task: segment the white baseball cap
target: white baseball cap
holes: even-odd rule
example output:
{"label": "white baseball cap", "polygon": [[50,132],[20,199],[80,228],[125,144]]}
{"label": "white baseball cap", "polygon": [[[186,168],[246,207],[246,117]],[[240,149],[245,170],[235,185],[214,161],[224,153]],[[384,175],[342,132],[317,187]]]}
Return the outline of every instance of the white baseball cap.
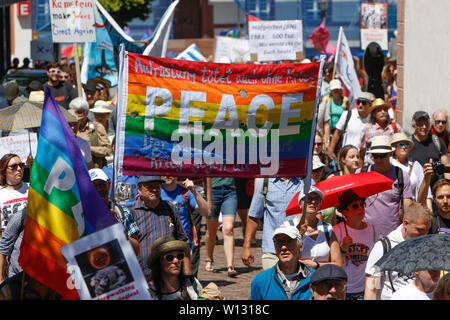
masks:
{"label": "white baseball cap", "polygon": [[282,234],[284,234],[288,236],[292,239],[296,239],[299,244],[301,245],[302,243],[302,238],[298,229],[294,226],[286,224],[282,224],[275,230],[273,236],[273,240],[277,235]]}
{"label": "white baseball cap", "polygon": [[91,179],[91,181],[97,180],[101,180],[106,182],[110,180],[109,179],[105,172],[103,170],[96,168],[89,170],[89,174]]}
{"label": "white baseball cap", "polygon": [[[315,193],[323,200],[324,196],[323,192],[316,187],[315,186],[311,186],[308,194]],[[300,204],[300,202],[305,196],[303,188],[298,197],[298,201]]]}

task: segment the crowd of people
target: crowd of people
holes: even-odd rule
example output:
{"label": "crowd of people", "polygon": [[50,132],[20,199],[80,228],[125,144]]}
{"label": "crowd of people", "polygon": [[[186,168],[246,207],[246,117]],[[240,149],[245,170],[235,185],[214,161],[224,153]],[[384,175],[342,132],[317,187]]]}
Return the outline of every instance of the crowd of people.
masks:
{"label": "crowd of people", "polygon": [[[20,105],[27,101],[42,105],[44,98],[43,89],[49,87],[58,105],[67,110],[66,119],[76,137],[94,185],[118,222],[122,223],[137,257],[154,299],[173,300],[196,300],[202,298],[202,286],[198,278],[199,267],[208,272],[215,272],[214,255],[224,254],[228,278],[240,278],[235,266],[234,229],[237,214],[244,225],[242,261],[246,267],[261,263],[263,271],[252,280],[250,299],[328,300],[449,299],[449,275],[441,270],[419,270],[413,274],[379,271],[374,265],[386,253],[385,242],[391,248],[404,241],[427,234],[450,233],[450,155],[448,115],[444,109],[436,109],[431,116],[425,111],[416,111],[411,120],[412,135],[395,121],[396,95],[396,65],[388,64],[383,75],[384,98],[363,90],[352,106],[339,78],[332,79],[332,63],[324,65],[324,79],[313,146],[311,186],[309,194],[304,194],[305,177],[247,178],[199,177],[183,178],[167,176],[119,176],[114,191],[111,187],[114,169],[112,163],[115,139],[117,94],[112,94],[111,82],[100,77],[89,79],[83,87],[83,95],[79,97],[71,68],[50,62],[47,66],[48,83],[32,82],[28,86],[29,97],[21,96],[16,84],[10,82],[4,87],[11,105]],[[18,263],[26,213],[29,177],[33,161],[31,157],[24,164],[16,154],[5,154],[0,160],[0,205],[1,211],[0,282],[13,277],[22,271]],[[319,210],[325,194],[313,185],[330,178],[374,170],[394,181],[391,189],[365,198],[350,190],[339,195],[339,206]],[[294,218],[286,216],[286,209],[292,198],[299,193],[299,206],[306,209],[303,214]],[[207,257],[200,257],[203,218],[206,222],[205,238]],[[223,235],[225,252],[214,252],[219,228]],[[255,232],[262,225],[262,246],[254,248]],[[261,250],[261,261],[255,262],[254,250]]]}

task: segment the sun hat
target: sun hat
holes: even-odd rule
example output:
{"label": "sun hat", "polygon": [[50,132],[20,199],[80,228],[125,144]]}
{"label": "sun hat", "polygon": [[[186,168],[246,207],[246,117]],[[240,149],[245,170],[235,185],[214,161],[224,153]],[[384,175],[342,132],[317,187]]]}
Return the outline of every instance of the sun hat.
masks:
{"label": "sun hat", "polygon": [[154,181],[163,183],[164,182],[160,176],[140,176],[138,179],[138,184],[148,182],[154,182]]}
{"label": "sun hat", "polygon": [[111,86],[111,82],[108,80],[101,77],[96,77],[92,79],[90,79],[86,82],[89,83],[99,83],[103,84],[106,88],[107,89],[109,89]]}
{"label": "sun hat", "polygon": [[347,281],[347,275],[345,271],[342,267],[332,264],[325,264],[318,268],[312,275],[310,281],[311,284],[315,285],[321,283],[322,281],[329,280],[342,280]]}
{"label": "sun hat", "polygon": [[40,91],[35,90],[37,91],[31,91],[29,95],[29,101],[34,102],[44,102],[45,96],[45,94],[43,90],[38,90]]}
{"label": "sun hat", "polygon": [[172,237],[168,236],[163,236],[154,241],[151,248],[150,254],[147,259],[147,264],[151,269],[155,267],[161,257],[165,254],[172,251],[181,251],[187,254],[188,250],[188,246],[186,242],[180,240],[176,240]]}
{"label": "sun hat", "polygon": [[409,149],[412,149],[414,145],[413,141],[404,133],[402,132],[398,132],[400,133],[395,133],[392,138],[391,142],[391,146],[398,142],[405,141],[410,143],[410,145]]}
{"label": "sun hat", "polygon": [[330,91],[335,90],[340,90],[344,89],[342,87],[341,81],[338,79],[334,79],[330,81],[329,88]]}
{"label": "sun hat", "polygon": [[371,93],[367,92],[361,92],[357,99],[358,100],[363,100],[365,101],[372,102],[372,97],[373,95]]}
{"label": "sun hat", "polygon": [[383,135],[381,136],[375,136],[372,141],[372,143],[370,149],[367,153],[387,153],[391,152],[395,150],[396,149],[392,147],[388,136]]}
{"label": "sun hat", "polygon": [[105,172],[103,170],[96,168],[92,169],[90,169],[89,172],[90,177],[91,181],[97,180],[101,180],[107,182],[109,179]]}
{"label": "sun hat", "polygon": [[3,85],[4,89],[4,95],[7,100],[12,100],[18,96],[19,92],[19,88],[17,83],[14,79],[13,81],[10,81]]}
{"label": "sun hat", "polygon": [[314,170],[327,166],[323,163],[322,163],[319,157],[320,156],[314,155],[313,157],[312,166],[312,170]]}
{"label": "sun hat", "polygon": [[272,239],[275,239],[276,236],[280,234],[284,234],[288,236],[292,239],[296,239],[299,245],[303,243],[301,234],[300,233],[297,227],[287,224],[282,224],[275,230]]}
{"label": "sun hat", "polygon": [[89,111],[89,105],[86,99],[82,97],[75,97],[69,104],[69,108],[72,109],[77,110],[82,109],[86,111]]}
{"label": "sun hat", "polygon": [[[316,193],[321,199],[322,201],[324,197],[324,196],[323,192],[316,187],[315,186],[311,186],[308,194],[312,193]],[[298,200],[299,204],[300,202],[303,198],[305,198],[304,190],[302,189],[300,193],[299,192]]]}
{"label": "sun hat", "polygon": [[95,101],[94,108],[90,109],[91,112],[96,113],[112,113],[112,109],[110,108],[111,104],[107,102],[102,100]]}
{"label": "sun hat", "polygon": [[349,207],[349,205],[353,202],[359,200],[365,200],[365,198],[363,198],[357,195],[353,190],[350,189],[346,191],[338,197],[339,202],[339,206],[336,208],[341,212]]}
{"label": "sun hat", "polygon": [[376,98],[372,103],[372,104],[369,109],[369,113],[370,113],[377,108],[384,106],[389,109],[391,108],[391,106],[390,104],[385,102],[382,98]]}
{"label": "sun hat", "polygon": [[67,123],[74,123],[79,121],[74,109],[69,109],[67,113],[64,114],[66,119]]}

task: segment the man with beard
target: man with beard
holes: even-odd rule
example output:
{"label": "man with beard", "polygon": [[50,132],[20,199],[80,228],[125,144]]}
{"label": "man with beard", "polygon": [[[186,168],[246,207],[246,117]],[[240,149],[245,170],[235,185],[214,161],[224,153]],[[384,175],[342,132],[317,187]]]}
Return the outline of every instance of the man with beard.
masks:
{"label": "man with beard", "polygon": [[66,82],[60,80],[60,76],[62,71],[60,66],[57,62],[53,62],[47,66],[47,70],[48,82],[43,86],[45,91],[45,87],[49,87],[56,102],[60,105],[66,109],[69,109],[69,104],[73,99],[77,97],[77,93],[70,83]]}

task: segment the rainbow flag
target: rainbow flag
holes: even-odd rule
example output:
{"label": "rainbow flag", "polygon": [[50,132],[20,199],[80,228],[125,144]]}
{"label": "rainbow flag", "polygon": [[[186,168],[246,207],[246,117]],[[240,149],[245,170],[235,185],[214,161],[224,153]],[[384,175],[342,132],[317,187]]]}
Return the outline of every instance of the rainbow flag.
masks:
{"label": "rainbow flag", "polygon": [[178,60],[145,56],[123,51],[121,53],[121,68],[119,86],[119,107],[118,134],[116,138],[116,167],[126,175],[219,176],[260,177],[264,176],[295,177],[306,175],[315,128],[316,101],[320,66],[319,62],[305,64],[295,63],[266,65],[213,63]]}
{"label": "rainbow flag", "polygon": [[28,200],[27,215],[22,243],[20,249],[19,263],[26,273],[60,294],[66,299],[79,299],[76,289],[69,285],[70,281],[65,261],[60,251],[61,247],[79,239],[84,236],[100,230],[117,222],[91,182],[88,171],[75,137],[53,97],[49,88],[45,88],[45,97],[38,143],[38,147],[31,174]]}

